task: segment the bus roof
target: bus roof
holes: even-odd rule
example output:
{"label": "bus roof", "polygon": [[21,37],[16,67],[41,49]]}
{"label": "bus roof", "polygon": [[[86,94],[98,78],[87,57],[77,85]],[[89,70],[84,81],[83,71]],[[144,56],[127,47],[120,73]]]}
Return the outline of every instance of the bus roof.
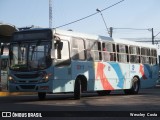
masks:
{"label": "bus roof", "polygon": [[114,42],[118,44],[119,42],[119,44],[134,45],[132,46],[136,45],[134,46],[145,47],[152,48],[156,49],[156,46],[154,45],[143,43],[132,41],[124,39],[114,38],[104,36],[98,35],[94,35],[81,33],[77,32],[64,30],[56,29],[54,30],[55,34],[60,35],[69,36],[82,38],[87,39],[96,40],[107,41]]}
{"label": "bus roof", "polygon": [[144,43],[137,42],[124,39],[115,38],[113,39],[115,43],[120,44],[130,45],[134,46],[145,47],[152,48],[156,49],[157,47],[155,45]]}
{"label": "bus roof", "polygon": [[103,40],[107,41],[105,40],[112,41],[114,40],[110,37],[95,35],[91,34],[93,35],[89,34],[81,33],[77,32],[64,30],[56,29],[54,31],[55,34],[60,35],[69,36],[82,38],[86,39],[97,40]]}

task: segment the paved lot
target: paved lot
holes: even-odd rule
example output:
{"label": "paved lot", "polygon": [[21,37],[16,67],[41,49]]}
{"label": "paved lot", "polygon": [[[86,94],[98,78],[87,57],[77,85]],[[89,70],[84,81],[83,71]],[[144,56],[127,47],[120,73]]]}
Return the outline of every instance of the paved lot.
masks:
{"label": "paved lot", "polygon": [[[134,112],[138,111],[139,112],[148,111],[152,113],[157,113],[160,117],[160,86],[156,87],[156,88],[140,90],[140,93],[137,95],[124,95],[123,91],[116,91],[111,93],[111,95],[105,96],[98,96],[97,93],[84,93],[82,98],[80,99],[82,100],[74,100],[72,94],[63,94],[47,95],[47,99],[43,101],[39,101],[37,95],[26,95],[12,96],[0,97],[0,111],[22,111],[20,112],[27,111],[40,111],[38,112],[45,111],[54,111],[56,112],[48,112],[49,115],[53,117],[57,112],[58,111],[89,111],[92,113],[84,113],[82,112],[82,116],[86,114],[89,114],[89,116],[96,116],[95,114],[98,114],[97,117],[102,114],[103,115],[101,112],[105,112],[105,114],[109,114],[106,111],[116,111],[114,112],[110,113],[115,115],[120,113],[125,114],[125,112],[121,112],[122,111],[127,111]],[[65,112],[59,112],[58,118],[62,113],[63,117],[64,113]],[[70,113],[66,113],[71,115],[69,116],[72,116],[72,112]],[[120,112],[115,112],[119,110]],[[96,111],[95,112],[91,112],[92,111]],[[156,118],[158,117],[154,117],[154,119]],[[99,118],[102,119],[102,117]]]}

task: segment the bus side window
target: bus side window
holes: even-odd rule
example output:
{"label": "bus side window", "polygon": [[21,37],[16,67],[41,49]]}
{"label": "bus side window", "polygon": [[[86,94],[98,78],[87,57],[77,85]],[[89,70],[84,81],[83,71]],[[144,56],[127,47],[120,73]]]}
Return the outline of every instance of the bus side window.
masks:
{"label": "bus side window", "polygon": [[142,46],[141,51],[141,63],[145,64],[149,64],[150,63],[149,59],[150,53],[150,49],[148,48],[143,48]]}
{"label": "bus side window", "polygon": [[72,41],[72,59],[75,60],[85,60],[85,51],[84,44],[84,40],[80,38],[73,38]]}
{"label": "bus side window", "polygon": [[70,54],[69,49],[69,45],[68,41],[62,40],[63,44],[63,48],[61,50],[60,48],[61,54],[61,59],[66,60],[70,59],[69,58],[69,52]]}
{"label": "bus side window", "polygon": [[99,60],[102,60],[102,55],[101,46],[101,42],[98,42],[98,46],[99,56]]}
{"label": "bus side window", "polygon": [[129,49],[130,52],[128,53],[130,54],[129,61],[132,63],[140,63],[140,48],[135,46],[130,46]]}
{"label": "bus side window", "polygon": [[111,45],[110,43],[103,43],[102,47],[103,46],[102,50],[103,48],[103,61],[110,61],[110,57]]}
{"label": "bus side window", "polygon": [[[56,66],[58,66],[69,65],[70,63],[70,55],[69,42],[66,40],[61,40],[62,43],[63,41],[63,47],[58,47],[58,46],[54,48],[56,48],[55,51],[55,58],[57,59],[57,63]],[[56,46],[56,43],[55,44]],[[61,48],[63,49],[60,49]]]}
{"label": "bus side window", "polygon": [[102,43],[103,57],[103,61],[116,61],[116,57],[115,48],[115,44],[107,42],[103,43]]}
{"label": "bus side window", "polygon": [[136,52],[137,56],[136,63],[141,63],[140,51],[140,47],[136,47]]}
{"label": "bus side window", "polygon": [[127,56],[127,62],[129,62],[129,53],[128,46],[126,44],[125,49]]}
{"label": "bus side window", "polygon": [[61,59],[60,49],[59,51],[58,48],[58,44],[57,40],[54,44],[55,52],[55,58],[57,59]]}
{"label": "bus side window", "polygon": [[117,53],[118,61],[121,62],[125,63],[129,61],[128,54],[128,46],[122,44],[118,44],[117,47]]}
{"label": "bus side window", "polygon": [[93,60],[93,58],[91,54],[91,50],[90,43],[89,41],[91,40],[86,40],[86,52],[87,60],[90,60],[88,61]]}
{"label": "bus side window", "polygon": [[148,47],[147,52],[147,63],[150,64],[151,64],[151,60],[150,53],[150,49]]}
{"label": "bus side window", "polygon": [[145,48],[141,48],[141,63],[145,63]]}
{"label": "bus side window", "polygon": [[93,60],[101,60],[101,43],[97,41],[91,40],[86,40],[86,48],[87,60],[90,60],[88,61]]}
{"label": "bus side window", "polygon": [[157,50],[153,49],[151,49],[151,61],[152,65],[156,65],[157,63]]}
{"label": "bus side window", "polygon": [[111,62],[112,61],[116,61],[116,51],[115,44],[112,44],[113,48],[113,53],[110,54],[112,54],[111,57],[112,58],[113,55],[113,60],[111,58]]}

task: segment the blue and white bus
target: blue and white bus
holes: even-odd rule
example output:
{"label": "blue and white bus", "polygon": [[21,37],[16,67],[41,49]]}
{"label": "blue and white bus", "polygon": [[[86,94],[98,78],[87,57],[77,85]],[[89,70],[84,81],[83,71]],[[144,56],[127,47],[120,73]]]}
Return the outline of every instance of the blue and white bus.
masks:
{"label": "blue and white bus", "polygon": [[155,46],[147,44],[143,44],[125,40],[119,39],[113,39],[108,37],[78,33],[71,31],[67,31],[56,29],[32,29],[28,30],[20,31],[14,33],[10,46],[9,61],[9,74],[8,78],[9,82],[9,91],[14,92],[37,92],[39,99],[45,99],[47,93],[68,93],[72,92],[75,99],[80,99],[82,92],[87,91],[96,91],[100,95],[105,95],[109,94],[112,90],[124,90],[124,94],[138,94],[140,88],[147,88],[155,86],[158,76],[159,71],[157,61],[157,51]]}

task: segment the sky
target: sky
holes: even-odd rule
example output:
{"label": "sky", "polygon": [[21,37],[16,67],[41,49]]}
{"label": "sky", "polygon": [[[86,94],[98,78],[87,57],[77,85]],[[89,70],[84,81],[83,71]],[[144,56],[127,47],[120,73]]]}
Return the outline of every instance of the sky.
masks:
{"label": "sky", "polygon": [[[120,38],[151,38],[151,33],[150,28],[154,28],[154,33],[155,35],[160,32],[160,15],[159,13],[160,9],[159,4],[160,6],[160,0],[124,0],[124,1],[102,12],[104,18],[108,28],[110,27],[117,28],[127,28],[144,29],[146,30],[141,30],[119,29],[113,29],[113,36]],[[0,0],[0,22],[7,23],[14,25],[17,27],[24,27],[33,25],[43,27],[49,27],[49,0]],[[101,10],[110,6],[122,0],[52,0],[52,27],[55,28],[59,26],[63,25],[82,18],[95,13],[97,8]],[[78,32],[92,34],[108,36],[108,34],[101,15],[100,13],[86,19],[64,27],[59,28],[62,29],[67,30],[71,29]],[[156,37],[160,37],[160,33],[159,35]]]}

